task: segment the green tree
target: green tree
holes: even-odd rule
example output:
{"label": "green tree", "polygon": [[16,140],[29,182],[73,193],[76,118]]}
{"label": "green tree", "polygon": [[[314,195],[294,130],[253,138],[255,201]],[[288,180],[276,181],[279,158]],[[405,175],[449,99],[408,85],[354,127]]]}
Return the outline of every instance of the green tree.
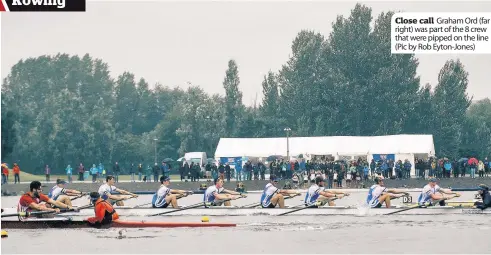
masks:
{"label": "green tree", "polygon": [[226,72],[225,77],[223,82],[223,86],[225,90],[225,107],[226,111],[225,122],[225,134],[230,137],[235,136],[236,132],[238,119],[240,119],[240,111],[243,107],[242,100],[242,94],[239,89],[240,80],[238,70],[237,63],[233,60],[228,61],[228,68]]}
{"label": "green tree", "polygon": [[435,89],[433,100],[434,110],[435,110],[434,127],[435,145],[438,156],[458,157],[458,149],[461,144],[463,123],[465,122],[465,115],[471,101],[466,92],[468,84],[468,74],[460,60],[448,60],[440,71],[438,78],[438,84]]}

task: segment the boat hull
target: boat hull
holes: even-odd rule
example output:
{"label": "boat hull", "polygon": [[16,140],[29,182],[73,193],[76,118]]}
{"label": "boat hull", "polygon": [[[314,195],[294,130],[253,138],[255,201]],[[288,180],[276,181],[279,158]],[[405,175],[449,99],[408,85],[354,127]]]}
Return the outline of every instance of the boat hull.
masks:
{"label": "boat hull", "polygon": [[[24,221],[2,221],[2,228],[7,229],[34,229],[57,228],[94,228],[94,226],[90,226],[86,221],[80,220],[70,220],[69,218],[57,217],[58,218],[44,219],[31,219]],[[187,227],[192,228],[201,227],[235,227],[237,224],[229,223],[212,223],[190,222],[164,222],[142,221],[123,221],[119,220],[107,225],[98,227],[101,228],[176,228]]]}

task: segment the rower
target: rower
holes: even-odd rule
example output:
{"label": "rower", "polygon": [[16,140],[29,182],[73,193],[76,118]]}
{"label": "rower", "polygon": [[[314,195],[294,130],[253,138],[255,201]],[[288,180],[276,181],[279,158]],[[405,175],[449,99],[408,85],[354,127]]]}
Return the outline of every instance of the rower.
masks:
{"label": "rower", "polygon": [[99,226],[109,224],[116,220],[120,218],[116,211],[110,203],[105,200],[103,200],[98,192],[91,192],[90,195],[91,204],[94,204],[95,217],[88,218],[86,221],[91,225]]}
{"label": "rower", "polygon": [[[41,183],[38,181],[34,181],[30,183],[30,191],[26,193],[21,196],[17,208],[17,212],[45,211],[60,212],[60,208],[65,209],[72,209],[72,206],[61,203],[63,202],[53,200],[44,194],[42,194]],[[48,204],[56,206],[58,208],[51,208],[45,205]],[[40,203],[44,201],[46,203]]]}
{"label": "rower", "polygon": [[325,181],[322,176],[315,177],[315,183],[311,185],[307,192],[305,199],[305,206],[312,207],[316,207],[324,205],[327,203],[331,206],[335,206],[334,202],[329,198],[342,198],[345,196],[349,196],[349,193],[346,193],[334,190],[328,190],[324,187]]}
{"label": "rower", "polygon": [[[214,185],[207,188],[204,194],[204,201],[205,207],[208,207],[208,203],[212,206],[220,206],[223,204],[226,206],[231,206],[231,204],[230,200],[234,200],[242,197],[246,197],[247,196],[241,194],[241,193],[229,190],[223,188],[223,179],[219,178],[217,178],[213,180],[215,185]],[[228,194],[223,194],[223,193],[227,193]],[[227,200],[228,201],[223,201],[223,200]]]}
{"label": "rower", "polygon": [[115,180],[114,176],[108,175],[106,178],[106,183],[100,186],[98,192],[103,200],[108,200],[111,204],[112,206],[115,202],[117,206],[124,206],[123,200],[129,199],[131,197],[125,197],[118,195],[112,195],[112,191],[113,193],[115,191],[125,195],[129,195],[132,197],[138,197],[137,195],[127,191],[120,189],[119,189],[114,186]]}
{"label": "rower", "polygon": [[[169,204],[171,204],[173,208],[178,208],[177,199],[187,196],[189,192],[182,190],[178,190],[167,188],[170,184],[170,178],[166,176],[162,176],[160,179],[161,185],[157,192],[153,196],[152,203],[152,207],[155,208],[167,208]],[[175,195],[179,193],[179,196]]]}
{"label": "rower", "polygon": [[[433,206],[435,202],[439,200],[439,205],[441,206],[445,206],[445,201],[443,200],[449,199],[460,196],[460,194],[458,193],[453,192],[449,189],[444,189],[439,186],[436,184],[437,180],[436,178],[430,178],[428,184],[424,186],[424,187],[420,195],[419,194],[418,203],[420,205],[424,205],[428,202],[430,202],[428,205]],[[455,195],[451,197],[445,196],[445,194],[453,195]]]}
{"label": "rower", "polygon": [[278,180],[275,175],[271,175],[270,178],[270,183],[266,184],[261,197],[261,204],[262,208],[275,208],[278,204],[280,208],[285,208],[284,201],[284,196],[288,196],[292,194],[297,195],[301,194],[300,193],[296,191],[292,190],[280,189],[275,186],[278,184]]}
{"label": "rower", "polygon": [[72,206],[71,199],[69,196],[83,195],[81,194],[84,194],[80,191],[68,189],[65,188],[66,183],[65,181],[61,179],[57,179],[56,184],[51,190],[48,194],[48,197],[56,201],[58,201],[66,205]]}
{"label": "rower", "polygon": [[[409,195],[403,191],[395,189],[387,189],[384,185],[384,181],[382,176],[375,177],[375,184],[370,187],[367,198],[367,204],[372,208],[381,208],[383,203],[385,202],[386,208],[390,208],[391,204],[391,199],[405,196]],[[401,193],[405,194],[397,195]]]}
{"label": "rower", "polygon": [[478,191],[483,201],[482,202],[478,201],[474,203],[474,206],[477,206],[475,207],[483,210],[487,208],[491,208],[491,195],[489,191],[489,187],[483,184],[482,184],[478,186],[482,189]]}

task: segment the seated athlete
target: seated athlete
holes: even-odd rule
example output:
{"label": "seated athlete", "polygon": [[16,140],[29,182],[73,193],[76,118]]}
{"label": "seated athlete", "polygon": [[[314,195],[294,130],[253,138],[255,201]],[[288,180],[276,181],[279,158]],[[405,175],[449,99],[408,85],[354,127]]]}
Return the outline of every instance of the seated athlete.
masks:
{"label": "seated athlete", "polygon": [[279,180],[274,175],[270,175],[270,183],[266,184],[261,197],[261,204],[262,208],[275,208],[278,204],[280,208],[285,208],[284,201],[284,196],[287,196],[292,194],[297,195],[301,194],[300,193],[294,190],[279,189],[275,186],[277,185]]}
{"label": "seated athlete", "polygon": [[395,189],[389,189],[384,186],[384,182],[383,177],[380,176],[375,178],[375,184],[370,187],[367,198],[367,204],[372,208],[381,208],[383,203],[385,202],[386,208],[390,208],[391,204],[391,199],[400,197],[407,196],[406,192]]}
{"label": "seated athlete", "polygon": [[[422,205],[426,205],[427,202],[429,202],[429,206],[434,206],[436,201],[439,201],[439,205],[441,206],[445,206],[445,200],[460,196],[460,194],[458,193],[453,192],[449,189],[446,189],[440,188],[440,186],[436,184],[437,180],[436,178],[430,178],[428,184],[424,186],[423,190],[418,198],[418,204]],[[445,194],[452,195],[454,196],[445,196]]]}
{"label": "seated athlete", "polygon": [[[153,196],[152,203],[152,207],[155,208],[167,208],[169,204],[171,204],[173,208],[179,208],[177,203],[177,199],[184,197],[186,197],[189,193],[192,194],[192,192],[188,192],[183,190],[176,190],[168,188],[170,184],[170,178],[166,176],[162,176],[160,179],[161,185],[157,192]],[[179,194],[179,196],[177,195],[175,194]]]}
{"label": "seated athlete", "polygon": [[342,192],[333,190],[328,190],[324,187],[325,181],[322,176],[315,177],[315,183],[311,185],[307,192],[305,199],[305,206],[314,207],[325,205],[327,202],[331,206],[335,206],[335,205],[331,198],[342,198],[345,196],[349,196],[349,193]]}
{"label": "seated athlete", "polygon": [[117,214],[115,210],[110,203],[105,200],[103,200],[98,192],[91,192],[90,195],[91,204],[93,204],[94,205],[95,217],[88,218],[86,221],[91,225],[99,226],[100,225],[106,225],[111,223],[115,220],[119,219],[119,215]]}
{"label": "seated athlete", "polygon": [[[72,209],[72,207],[64,204],[59,201],[56,201],[43,194],[42,195],[41,183],[38,181],[33,181],[30,185],[30,191],[24,194],[20,197],[17,209],[18,212],[44,211],[60,212],[59,208],[64,209]],[[58,208],[51,208],[46,204],[52,205]],[[24,219],[21,216],[20,219]]]}
{"label": "seated athlete", "polygon": [[[121,189],[119,189],[114,186],[115,180],[116,179],[112,176],[110,175],[106,177],[106,183],[100,186],[98,192],[103,200],[108,200],[112,205],[115,203],[119,206],[124,206],[123,200],[133,197],[138,197],[138,195],[132,193]],[[112,192],[118,192],[125,195],[129,195],[132,197],[125,197],[120,195],[113,195]]]}
{"label": "seated athlete", "polygon": [[66,183],[65,181],[61,179],[57,179],[56,185],[54,186],[48,194],[48,197],[56,201],[58,201],[62,203],[71,207],[72,205],[70,196],[82,195],[83,193],[80,191],[68,189],[65,188]]}
{"label": "seated athlete", "polygon": [[205,207],[212,206],[220,206],[223,204],[226,206],[231,206],[230,200],[234,200],[243,197],[247,197],[241,193],[229,190],[223,188],[223,179],[217,177],[214,181],[214,185],[208,187],[204,194],[204,199]]}
{"label": "seated athlete", "polygon": [[478,191],[483,201],[481,202],[479,201],[474,203],[475,207],[483,210],[487,208],[491,208],[491,195],[489,189],[490,188],[483,184],[482,184],[478,186],[482,189]]}

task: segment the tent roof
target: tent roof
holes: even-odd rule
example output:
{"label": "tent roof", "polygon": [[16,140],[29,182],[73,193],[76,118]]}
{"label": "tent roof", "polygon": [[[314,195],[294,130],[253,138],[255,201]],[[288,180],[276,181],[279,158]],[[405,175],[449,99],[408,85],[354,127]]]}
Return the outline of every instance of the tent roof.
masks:
{"label": "tent roof", "polygon": [[[434,144],[432,135],[392,135],[388,136],[373,136],[369,137],[363,136],[301,137],[289,137],[289,143],[290,155],[308,154],[319,155],[341,155],[350,156],[374,154],[396,154],[405,153],[434,155]],[[277,138],[221,138],[219,142],[215,153],[215,157],[235,157],[239,156],[262,157],[267,157],[273,155],[279,155],[286,156],[287,152],[287,141],[286,137],[279,137]]]}

